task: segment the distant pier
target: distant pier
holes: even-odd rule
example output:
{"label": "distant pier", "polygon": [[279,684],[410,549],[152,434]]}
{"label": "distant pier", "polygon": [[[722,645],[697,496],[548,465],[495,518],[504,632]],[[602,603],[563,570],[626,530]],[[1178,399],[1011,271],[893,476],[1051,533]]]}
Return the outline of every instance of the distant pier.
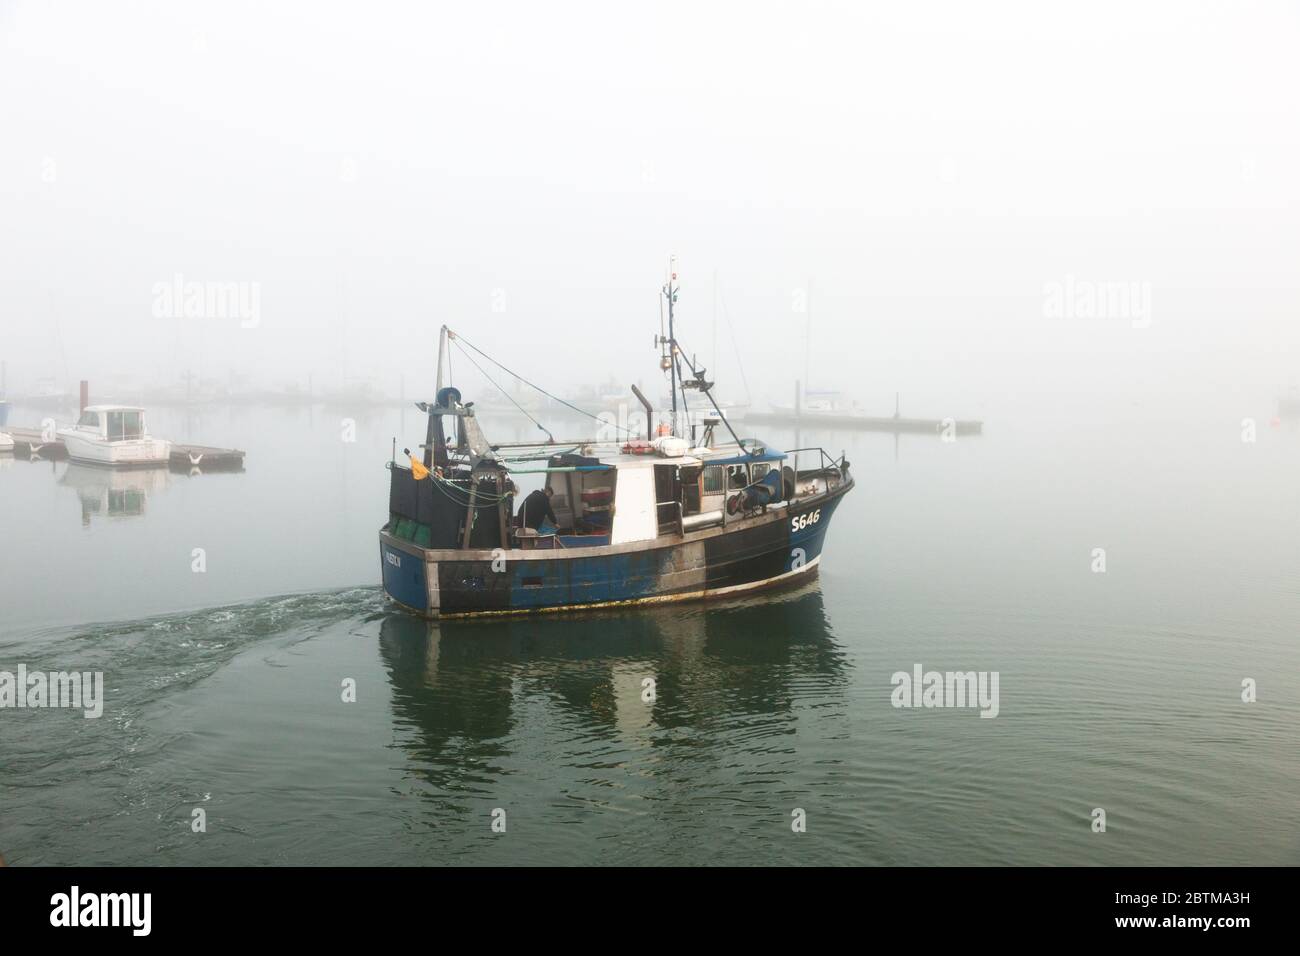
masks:
{"label": "distant pier", "polygon": [[[245,452],[241,450],[179,443],[172,443],[168,465],[173,471],[189,471],[195,467],[206,472],[233,471],[243,471]],[[42,431],[36,428],[6,427],[5,431],[14,439],[14,456],[36,458],[53,461],[69,459],[68,451],[63,441],[57,438],[45,440]],[[118,466],[106,465],[94,465],[107,468],[146,467],[151,465]]]}
{"label": "distant pier", "polygon": [[879,417],[811,411],[805,411],[799,414],[787,412],[750,412],[741,419],[746,423],[791,426],[811,426],[835,429],[897,433],[940,434],[950,426],[956,435],[982,434],[982,421],[968,420],[906,418],[895,416]]}
{"label": "distant pier", "polygon": [[62,460],[68,457],[67,449],[62,441],[56,438],[48,441],[43,440],[41,429],[13,427],[9,426],[5,430],[14,440],[13,452],[17,456],[41,457],[50,460]]}
{"label": "distant pier", "polygon": [[203,471],[243,471],[245,454],[243,450],[184,444],[172,444],[169,462],[169,467],[173,470],[187,470],[198,468]]}
{"label": "distant pier", "polygon": [[767,412],[756,411],[747,413],[740,419],[749,424],[792,426],[812,426],[824,428],[892,433],[943,434],[950,429],[954,435],[977,435],[982,433],[983,422],[978,420],[930,419],[902,417],[900,395],[895,394],[895,413],[891,416],[869,416],[860,413],[857,408],[827,407],[837,403],[838,393],[812,393],[831,395],[831,402],[823,401],[821,407],[809,407],[799,381],[795,381],[794,406],[778,406]]}

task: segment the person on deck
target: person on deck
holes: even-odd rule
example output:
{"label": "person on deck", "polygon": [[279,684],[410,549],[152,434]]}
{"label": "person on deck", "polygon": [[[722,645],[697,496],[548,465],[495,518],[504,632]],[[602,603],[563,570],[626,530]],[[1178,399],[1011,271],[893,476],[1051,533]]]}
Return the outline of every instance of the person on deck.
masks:
{"label": "person on deck", "polygon": [[542,533],[553,533],[557,528],[558,523],[550,502],[553,491],[549,486],[532,492],[525,498],[520,510],[524,526],[537,530]]}

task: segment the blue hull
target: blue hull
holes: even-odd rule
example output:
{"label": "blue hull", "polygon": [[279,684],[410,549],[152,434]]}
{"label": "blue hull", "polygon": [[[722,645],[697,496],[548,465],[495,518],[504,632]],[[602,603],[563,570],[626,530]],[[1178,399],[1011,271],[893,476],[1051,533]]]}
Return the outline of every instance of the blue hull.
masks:
{"label": "blue hull", "polygon": [[803,581],[817,572],[830,521],[842,496],[853,486],[851,480],[830,495],[717,528],[627,545],[551,551],[510,550],[474,551],[423,549],[381,531],[381,561],[384,589],[393,600],[418,613],[433,617],[526,613],[705,598]]}

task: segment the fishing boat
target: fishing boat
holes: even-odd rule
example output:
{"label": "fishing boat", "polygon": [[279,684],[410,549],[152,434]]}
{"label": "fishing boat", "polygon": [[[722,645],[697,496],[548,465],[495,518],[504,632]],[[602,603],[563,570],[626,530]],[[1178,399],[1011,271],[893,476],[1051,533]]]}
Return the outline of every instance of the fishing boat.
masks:
{"label": "fishing boat", "polygon": [[[421,456],[390,459],[389,519],[379,533],[383,587],[388,596],[403,607],[430,618],[548,612],[721,597],[805,582],[818,573],[828,528],[837,506],[854,485],[849,462],[818,447],[781,451],[755,438],[741,438],[715,404],[705,369],[696,366],[675,336],[676,273],[671,269],[662,291],[668,316],[655,341],[662,371],[671,379],[671,407],[658,412],[635,385],[631,390],[646,411],[646,432],[605,440],[558,441],[537,421],[547,440],[493,444],[484,433],[471,402],[442,376],[454,347],[492,383],[480,362],[488,362],[541,392],[444,325],[440,333],[435,402],[416,404],[428,416]],[[515,512],[522,476],[542,476],[555,521],[528,528]],[[690,403],[712,410],[712,415],[693,414]]]}
{"label": "fishing boat", "polygon": [[154,438],[149,434],[143,408],[118,405],[91,405],[83,410],[75,426],[59,429],[57,434],[64,444],[71,460],[109,466],[154,466],[165,465],[169,462],[171,445],[169,441]]}

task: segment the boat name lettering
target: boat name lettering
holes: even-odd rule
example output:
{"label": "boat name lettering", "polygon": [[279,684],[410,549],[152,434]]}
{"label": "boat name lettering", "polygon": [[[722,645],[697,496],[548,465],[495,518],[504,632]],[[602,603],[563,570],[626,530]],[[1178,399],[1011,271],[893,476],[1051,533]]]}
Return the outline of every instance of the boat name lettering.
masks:
{"label": "boat name lettering", "polygon": [[791,518],[791,531],[798,531],[803,529],[818,522],[820,518],[820,508],[810,513]]}

